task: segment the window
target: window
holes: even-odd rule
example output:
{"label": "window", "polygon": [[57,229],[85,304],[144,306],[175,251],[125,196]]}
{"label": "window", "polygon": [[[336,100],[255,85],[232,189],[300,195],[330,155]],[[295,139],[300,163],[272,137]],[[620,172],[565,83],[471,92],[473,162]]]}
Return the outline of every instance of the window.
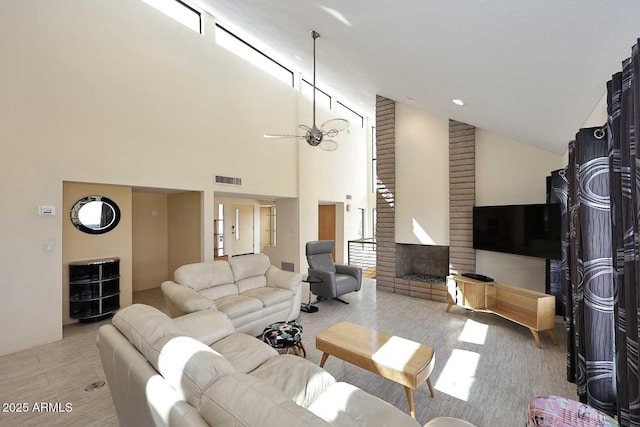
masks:
{"label": "window", "polygon": [[201,14],[191,7],[179,0],[142,0],[146,3],[198,33],[202,34],[201,18]]}
{"label": "window", "polygon": [[276,234],[277,227],[277,219],[276,214],[277,214],[275,205],[271,208],[271,238],[272,246],[277,246],[277,239],[276,241],[277,233]]}
{"label": "window", "polygon": [[377,185],[377,154],[376,131],[376,127],[372,125],[371,140],[372,166],[371,173],[371,192],[375,193]]}
{"label": "window", "polygon": [[360,218],[359,219],[359,232],[358,232],[360,239],[364,239],[365,235],[365,209],[363,208],[358,208]]}
{"label": "window", "polygon": [[235,240],[239,240],[240,238],[240,215],[239,208],[236,208],[235,211],[235,226],[233,231],[235,234]]}
{"label": "window", "polygon": [[357,124],[361,127],[364,127],[364,117],[356,112],[352,109],[343,104],[339,101],[337,101],[338,106],[337,110],[341,116],[345,116],[346,119]]}
{"label": "window", "polygon": [[220,202],[218,205],[217,217],[214,221],[214,250],[215,256],[224,256],[224,205]]}
{"label": "window", "polygon": [[[331,97],[326,93],[317,87],[315,88],[316,96],[316,104],[322,106],[329,110],[331,109]],[[301,93],[310,99],[314,98],[313,97],[313,85],[304,79],[302,79],[301,89]]]}
{"label": "window", "polygon": [[218,24],[216,24],[216,42],[221,46],[225,48],[274,76],[278,79],[294,87],[294,73],[290,70],[268,56]]}
{"label": "window", "polygon": [[374,208],[372,210],[372,233],[373,237],[376,237],[377,225],[377,210],[378,209]]}

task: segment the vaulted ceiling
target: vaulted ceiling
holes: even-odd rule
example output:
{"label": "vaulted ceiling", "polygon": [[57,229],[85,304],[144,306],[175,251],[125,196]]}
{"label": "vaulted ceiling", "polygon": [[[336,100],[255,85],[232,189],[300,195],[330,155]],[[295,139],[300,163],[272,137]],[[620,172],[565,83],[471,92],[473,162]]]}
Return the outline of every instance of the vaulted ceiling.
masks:
{"label": "vaulted ceiling", "polygon": [[[317,44],[318,85],[340,95],[344,103],[373,117],[376,94],[413,105],[436,115],[454,119],[562,154],[568,142],[592,111],[606,91],[606,81],[621,68],[621,61],[631,55],[631,47],[640,35],[640,0],[405,0],[401,1],[381,0],[322,1],[302,0],[199,0],[198,4],[247,41],[271,54],[278,60],[310,77],[312,62],[312,42],[309,33],[313,28],[322,35]],[[456,97],[467,104],[461,107],[450,102]]]}

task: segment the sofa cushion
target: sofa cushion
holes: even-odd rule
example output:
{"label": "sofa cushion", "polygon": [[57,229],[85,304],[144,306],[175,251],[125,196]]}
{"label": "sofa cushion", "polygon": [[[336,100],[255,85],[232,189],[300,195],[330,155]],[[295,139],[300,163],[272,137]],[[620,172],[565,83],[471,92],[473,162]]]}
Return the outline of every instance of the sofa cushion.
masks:
{"label": "sofa cushion", "polygon": [[267,361],[252,372],[251,375],[261,379],[281,391],[299,405],[306,408],[313,400],[330,386],[336,382],[335,378],[325,370],[303,358],[297,356],[285,354],[271,359]]}
{"label": "sofa cushion", "polygon": [[234,283],[230,284],[225,284],[214,286],[198,291],[199,295],[203,296],[211,300],[215,301],[219,299],[227,296],[238,295],[238,286]]}
{"label": "sofa cushion", "polygon": [[111,323],[134,345],[138,351],[144,355],[147,360],[157,359],[157,349],[154,348],[154,344],[163,337],[167,335],[180,335],[182,330],[165,314],[153,307],[141,304],[133,304],[115,313]]}
{"label": "sofa cushion", "polygon": [[330,425],[312,413],[294,403],[291,399],[278,390],[257,378],[242,374],[234,374],[220,379],[207,390],[203,396],[199,409],[201,416],[212,426],[249,426],[326,427]]}
{"label": "sofa cushion", "polygon": [[199,406],[202,394],[215,382],[222,376],[236,373],[232,364],[219,353],[197,340],[184,336],[163,336],[154,346],[158,351],[158,360],[149,360],[152,364],[168,383],[177,391],[181,398],[196,408]]}
{"label": "sofa cushion", "polygon": [[233,274],[229,265],[226,261],[215,261],[211,262],[203,262],[183,265],[174,272],[174,281],[182,285],[198,291],[216,286],[227,284],[234,284],[234,279]]}
{"label": "sofa cushion", "polygon": [[219,311],[223,312],[231,319],[238,317],[251,312],[255,312],[260,310],[264,307],[262,301],[256,298],[240,295],[232,295],[230,296],[224,297],[216,301],[216,305]]}
{"label": "sofa cushion", "polygon": [[252,276],[241,279],[236,282],[239,293],[243,293],[250,290],[258,288],[265,287],[267,283],[267,279],[265,275],[255,275],[257,276]]}
{"label": "sofa cushion", "polygon": [[252,371],[275,356],[278,356],[278,352],[267,344],[258,339],[242,333],[234,333],[211,345],[211,348],[221,354],[233,365],[235,370],[240,373],[247,373]]}
{"label": "sofa cushion", "polygon": [[336,427],[351,427],[368,426],[391,427],[419,427],[418,423],[406,414],[400,411],[394,406],[350,384],[339,382],[330,386],[308,406],[309,410]]}
{"label": "sofa cushion", "polygon": [[259,299],[262,303],[264,307],[272,306],[282,302],[286,302],[291,300],[294,295],[291,291],[286,290],[277,288],[262,287],[243,292],[242,295]]}
{"label": "sofa cushion", "polygon": [[268,256],[261,254],[252,254],[250,255],[244,255],[230,258],[228,262],[233,272],[233,276],[236,283],[243,279],[254,276],[264,276],[271,264]]}

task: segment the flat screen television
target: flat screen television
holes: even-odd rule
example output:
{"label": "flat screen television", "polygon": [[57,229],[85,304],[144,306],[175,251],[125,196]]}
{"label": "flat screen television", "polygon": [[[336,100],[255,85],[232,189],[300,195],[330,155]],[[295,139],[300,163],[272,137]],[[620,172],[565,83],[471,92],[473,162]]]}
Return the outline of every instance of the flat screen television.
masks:
{"label": "flat screen television", "polygon": [[476,249],[514,254],[551,259],[561,259],[561,237],[560,229],[561,217],[559,204],[531,204],[529,205],[486,206],[477,206],[473,208],[473,247]]}

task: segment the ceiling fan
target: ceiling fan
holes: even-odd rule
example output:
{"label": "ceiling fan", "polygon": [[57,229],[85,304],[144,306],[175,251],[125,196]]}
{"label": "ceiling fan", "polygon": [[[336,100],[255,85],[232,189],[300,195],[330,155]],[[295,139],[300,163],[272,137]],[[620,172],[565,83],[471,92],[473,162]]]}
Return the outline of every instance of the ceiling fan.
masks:
{"label": "ceiling fan", "polygon": [[325,151],[333,151],[337,149],[338,143],[330,139],[324,137],[333,138],[340,132],[348,128],[349,123],[346,119],[338,118],[329,120],[321,124],[320,129],[316,125],[316,104],[315,100],[316,96],[316,39],[320,37],[319,33],[312,30],[310,35],[313,39],[313,123],[312,127],[300,124],[298,127],[306,132],[304,135],[290,135],[268,134],[263,135],[264,138],[293,138],[304,139],[310,145],[314,147],[318,146]]}

